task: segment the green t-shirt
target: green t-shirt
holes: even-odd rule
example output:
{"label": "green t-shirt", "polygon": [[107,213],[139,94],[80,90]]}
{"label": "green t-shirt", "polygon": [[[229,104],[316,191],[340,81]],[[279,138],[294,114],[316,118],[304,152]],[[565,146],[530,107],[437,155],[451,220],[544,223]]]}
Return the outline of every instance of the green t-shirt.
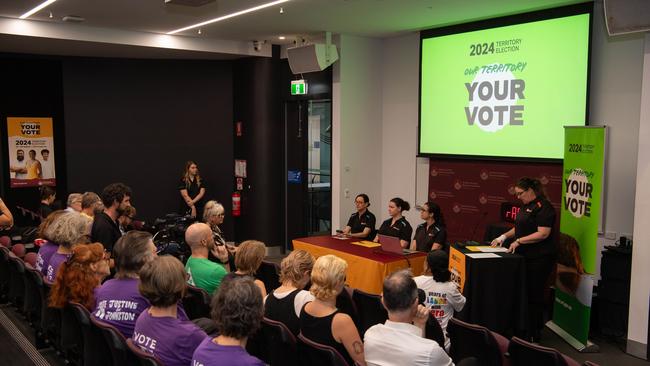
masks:
{"label": "green t-shirt", "polygon": [[228,273],[222,265],[213,262],[206,258],[200,258],[190,257],[187,262],[185,268],[189,275],[188,284],[198,287],[205,290],[211,295],[219,287],[223,277]]}

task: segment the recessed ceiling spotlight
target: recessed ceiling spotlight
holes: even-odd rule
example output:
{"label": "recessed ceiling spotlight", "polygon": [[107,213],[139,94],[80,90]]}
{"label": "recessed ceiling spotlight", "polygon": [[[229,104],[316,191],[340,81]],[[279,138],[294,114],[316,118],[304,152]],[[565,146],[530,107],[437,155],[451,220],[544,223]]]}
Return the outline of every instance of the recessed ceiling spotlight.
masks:
{"label": "recessed ceiling spotlight", "polygon": [[45,1],[39,5],[20,16],[19,19],[25,19],[37,12],[48,6],[56,1],[57,0],[49,0]]}
{"label": "recessed ceiling spotlight", "polygon": [[49,18],[52,19],[53,17],[53,16],[52,12],[49,12]]}
{"label": "recessed ceiling spotlight", "polygon": [[279,40],[285,40],[286,37],[284,36],[279,36],[279,38],[278,36]]}
{"label": "recessed ceiling spotlight", "polygon": [[197,33],[200,35],[202,33],[201,28],[200,30],[199,28]]}
{"label": "recessed ceiling spotlight", "polygon": [[245,14],[266,8],[283,3],[290,1],[288,0],[278,0],[236,12],[212,19],[199,23],[185,27],[174,30],[166,33],[170,35],[196,28],[221,21],[241,15]]}
{"label": "recessed ceiling spotlight", "polygon": [[280,14],[283,14],[284,12],[283,7],[281,7],[280,10]]}

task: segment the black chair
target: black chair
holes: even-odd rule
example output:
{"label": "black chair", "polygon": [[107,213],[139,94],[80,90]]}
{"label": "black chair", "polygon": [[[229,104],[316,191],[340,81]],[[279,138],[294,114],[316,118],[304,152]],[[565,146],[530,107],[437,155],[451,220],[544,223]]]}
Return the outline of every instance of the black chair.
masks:
{"label": "black chair", "polygon": [[127,339],[127,346],[137,359],[140,366],[163,366],[163,364],[153,355],[141,350],[139,347],[134,344],[131,339]]}
{"label": "black chair", "polygon": [[91,317],[91,321],[99,330],[103,336],[109,348],[113,363],[113,366],[137,365],[139,361],[133,352],[129,348],[125,338],[115,327],[97,320]]}
{"label": "black chair", "polygon": [[300,334],[299,333],[297,344],[298,358],[300,365],[321,366],[350,366],[342,355],[337,350],[332,347],[312,341]]}
{"label": "black chair", "polygon": [[359,330],[360,322],[360,317],[359,312],[353,300],[353,289],[347,285],[345,285],[342,292],[337,296],[336,301],[336,306],[339,311],[346,314],[350,316]]}
{"label": "black chair", "polygon": [[491,331],[485,327],[464,322],[455,318],[451,318],[447,326],[447,332],[451,342],[450,349],[450,355],[455,363],[467,357],[474,357],[478,359],[482,365],[491,366],[501,366],[508,362],[505,357],[508,347],[509,341],[504,337]]}
{"label": "black chair", "polygon": [[82,328],[82,325],[77,314],[80,311],[69,304],[66,304],[61,311],[61,347],[66,359],[74,365],[84,365],[84,340]]}
{"label": "black chair", "polygon": [[23,277],[25,276],[25,265],[23,261],[10,252],[9,257],[10,285],[8,297],[11,303],[16,306],[19,312],[22,312],[24,300],[25,290]]}
{"label": "black chair", "polygon": [[32,268],[26,267],[24,279],[25,293],[23,311],[27,320],[35,331],[35,345],[37,349],[46,347],[45,340],[45,336],[42,327],[42,305],[44,302],[44,288],[42,276],[40,272]]}
{"label": "black chair", "polygon": [[291,332],[283,323],[263,317],[261,327],[253,338],[251,339],[260,345],[256,348],[258,354],[250,353],[259,358],[267,364],[271,366],[281,365],[292,366],[298,365],[296,338]]}
{"label": "black chair", "polygon": [[71,312],[80,326],[83,339],[83,357],[84,365],[89,366],[113,366],[113,361],[111,351],[101,331],[91,320],[91,315],[85,307],[77,303],[69,303],[67,306],[69,311]]}
{"label": "black chair", "polygon": [[425,338],[430,339],[436,341],[443,349],[445,346],[445,338],[444,333],[438,321],[430,312],[427,321],[425,325]]}
{"label": "black chair", "polygon": [[45,339],[48,344],[56,349],[58,354],[61,350],[61,309],[53,308],[48,305],[49,295],[53,284],[43,279],[43,295],[41,305],[42,314],[41,317],[41,328]]}
{"label": "black chair", "polygon": [[355,289],[352,296],[355,305],[359,315],[359,331],[362,338],[367,330],[374,325],[379,324],[383,324],[388,318],[388,314],[381,302],[381,296],[367,293],[358,289]]}
{"label": "black chair", "polygon": [[4,246],[0,245],[0,303],[5,303],[8,299],[8,295],[10,284],[10,273],[9,256],[10,250]]}
{"label": "black chair", "polygon": [[186,293],[182,300],[183,307],[189,319],[192,320],[199,318],[210,318],[210,305],[211,299],[209,294],[203,289],[193,286],[188,285]]}
{"label": "black chair", "polygon": [[517,337],[513,337],[510,342],[508,349],[510,362],[512,366],[580,366],[579,363],[567,356],[554,349],[533,344],[525,341]]}
{"label": "black chair", "polygon": [[267,293],[270,293],[280,286],[280,282],[279,277],[280,269],[277,263],[266,261],[262,261],[262,262],[256,273],[256,277],[261,280],[264,284]]}

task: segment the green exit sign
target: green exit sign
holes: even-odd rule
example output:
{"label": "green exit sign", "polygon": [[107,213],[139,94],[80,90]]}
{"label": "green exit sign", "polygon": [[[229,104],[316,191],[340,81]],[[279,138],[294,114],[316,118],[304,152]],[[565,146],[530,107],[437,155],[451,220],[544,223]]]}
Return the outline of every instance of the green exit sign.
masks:
{"label": "green exit sign", "polygon": [[291,95],[303,95],[307,94],[307,83],[303,80],[294,80],[292,81],[291,82]]}

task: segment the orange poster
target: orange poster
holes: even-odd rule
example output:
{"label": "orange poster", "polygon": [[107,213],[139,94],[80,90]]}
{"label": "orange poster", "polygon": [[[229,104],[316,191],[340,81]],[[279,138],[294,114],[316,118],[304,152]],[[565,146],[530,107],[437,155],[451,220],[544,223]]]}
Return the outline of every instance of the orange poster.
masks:
{"label": "orange poster", "polygon": [[463,291],[466,278],[465,254],[462,253],[451,245],[450,250],[449,269],[451,273],[451,279],[459,286],[461,294]]}
{"label": "orange poster", "polygon": [[45,185],[56,185],[54,144],[53,131],[53,118],[7,117],[10,177],[10,184],[11,188],[22,187],[29,187]]}

